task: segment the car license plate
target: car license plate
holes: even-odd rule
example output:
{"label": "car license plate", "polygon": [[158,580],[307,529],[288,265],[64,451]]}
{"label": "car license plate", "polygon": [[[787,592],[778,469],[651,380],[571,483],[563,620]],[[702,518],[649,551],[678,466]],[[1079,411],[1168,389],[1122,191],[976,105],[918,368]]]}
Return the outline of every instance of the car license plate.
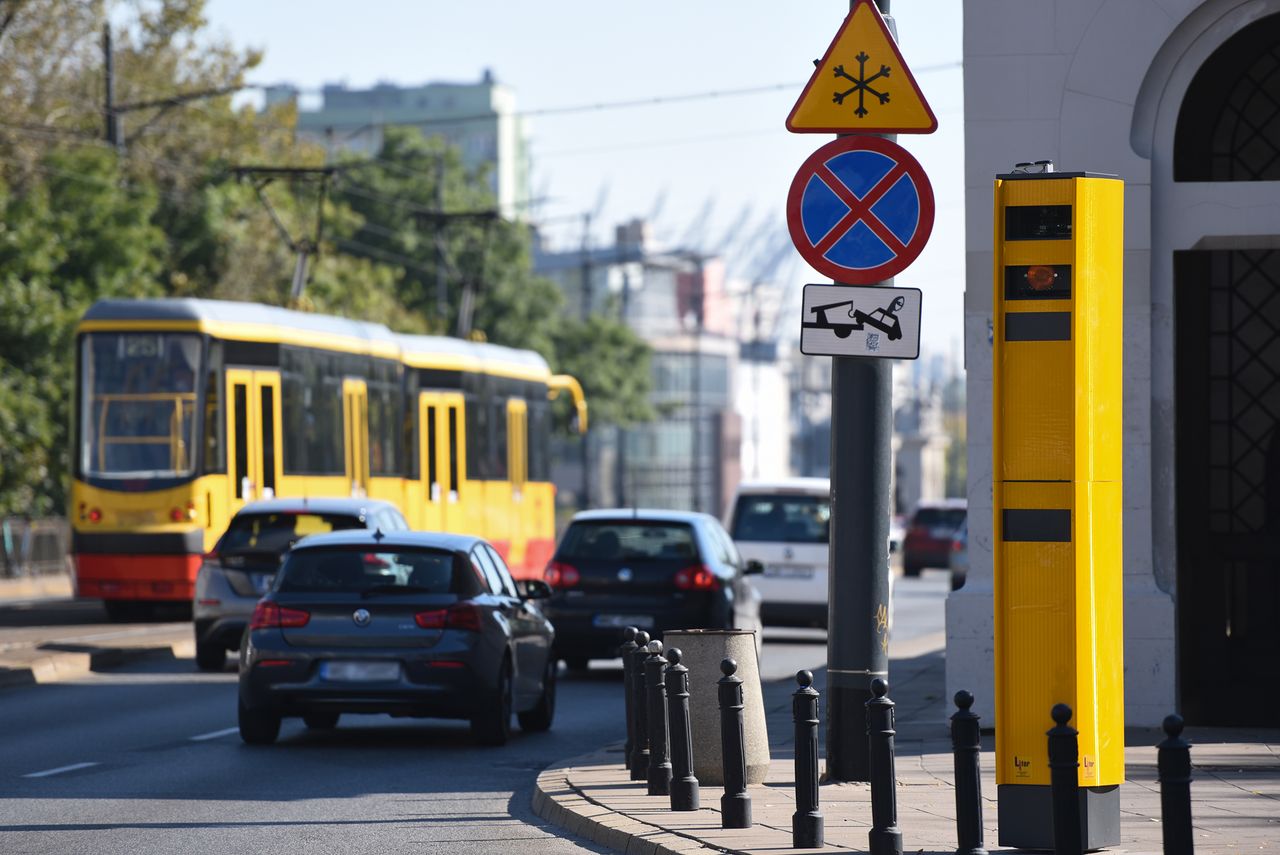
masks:
{"label": "car license plate", "polygon": [[357,682],[378,682],[399,680],[400,674],[400,664],[396,662],[371,662],[329,661],[321,664],[320,673],[321,679],[328,681]]}
{"label": "car license plate", "polygon": [[597,628],[615,628],[620,629],[630,626],[647,630],[652,629],[654,625],[654,617],[647,615],[621,615],[599,614],[593,618],[593,625]]}
{"label": "car license plate", "polygon": [[799,565],[791,565],[780,564],[766,566],[764,576],[774,578],[812,578],[814,574],[813,568],[809,566]]}
{"label": "car license plate", "polygon": [[255,590],[260,594],[265,594],[271,587],[274,578],[274,574],[251,574],[251,576]]}

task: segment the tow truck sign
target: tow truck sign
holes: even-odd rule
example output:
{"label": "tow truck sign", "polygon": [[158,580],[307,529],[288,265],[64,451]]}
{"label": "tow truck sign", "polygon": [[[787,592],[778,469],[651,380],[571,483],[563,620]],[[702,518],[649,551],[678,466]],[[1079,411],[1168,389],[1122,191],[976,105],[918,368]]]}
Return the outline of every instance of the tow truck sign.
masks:
{"label": "tow truck sign", "polygon": [[800,349],[805,355],[854,356],[881,358],[914,359],[919,356],[920,325],[922,298],[920,289],[873,286],[856,286],[808,284],[804,286]]}

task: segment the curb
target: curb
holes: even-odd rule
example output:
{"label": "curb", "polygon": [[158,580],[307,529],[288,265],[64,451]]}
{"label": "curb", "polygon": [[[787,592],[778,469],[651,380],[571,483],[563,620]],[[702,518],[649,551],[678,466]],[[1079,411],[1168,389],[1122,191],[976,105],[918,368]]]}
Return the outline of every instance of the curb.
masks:
{"label": "curb", "polygon": [[613,810],[587,797],[568,780],[568,773],[571,768],[589,765],[613,765],[605,755],[620,753],[620,742],[614,749],[609,747],[565,761],[540,773],[535,784],[531,806],[535,815],[563,830],[626,855],[688,855],[692,853],[737,853],[741,851],[721,847],[650,824]]}
{"label": "curb", "polygon": [[192,658],[194,654],[194,642],[191,638],[178,641],[147,646],[115,647],[84,647],[80,649],[49,652],[16,666],[5,665],[0,660],[0,689],[22,687],[56,682],[81,677],[89,673],[102,671],[123,665],[154,658]]}

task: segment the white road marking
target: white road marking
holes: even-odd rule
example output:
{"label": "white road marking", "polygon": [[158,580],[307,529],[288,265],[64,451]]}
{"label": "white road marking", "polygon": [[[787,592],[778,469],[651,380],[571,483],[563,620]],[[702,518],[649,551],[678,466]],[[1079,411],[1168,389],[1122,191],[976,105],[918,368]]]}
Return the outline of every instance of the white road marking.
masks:
{"label": "white road marking", "polygon": [[22,775],[26,778],[38,778],[50,776],[100,765],[98,762],[84,762]]}
{"label": "white road marking", "polygon": [[211,740],[238,733],[239,727],[232,727],[191,737],[189,741],[204,741]]}

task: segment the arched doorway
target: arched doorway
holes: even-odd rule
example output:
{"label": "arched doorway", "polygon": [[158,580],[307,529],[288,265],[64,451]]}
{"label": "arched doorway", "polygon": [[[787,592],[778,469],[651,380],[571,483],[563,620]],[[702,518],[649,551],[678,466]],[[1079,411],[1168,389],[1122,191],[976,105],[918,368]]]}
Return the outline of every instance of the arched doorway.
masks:
{"label": "arched doorway", "polygon": [[[1177,509],[1176,514],[1179,668],[1182,709],[1188,720],[1201,724],[1272,725],[1280,702],[1280,236],[1263,233],[1213,241],[1174,253]],[[1222,43],[1196,72],[1179,109],[1173,151],[1173,182],[1255,182],[1280,180],[1280,16],[1262,17]]]}

